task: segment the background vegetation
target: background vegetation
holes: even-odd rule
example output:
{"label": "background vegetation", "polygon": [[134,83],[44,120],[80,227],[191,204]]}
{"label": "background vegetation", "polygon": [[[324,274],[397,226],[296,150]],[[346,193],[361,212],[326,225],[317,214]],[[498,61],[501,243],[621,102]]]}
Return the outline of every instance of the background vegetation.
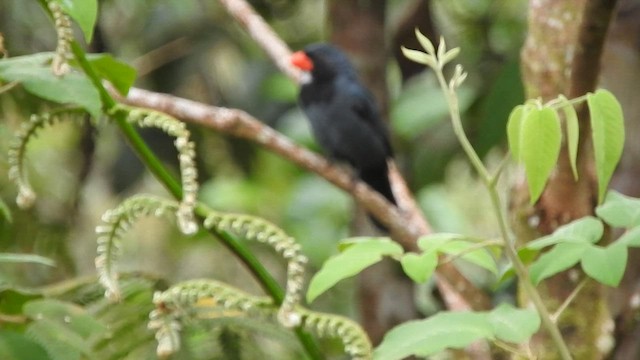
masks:
{"label": "background vegetation", "polygon": [[[45,130],[28,147],[28,171],[39,199],[31,210],[25,211],[13,206],[17,190],[7,177],[0,177],[0,193],[10,216],[0,217],[0,253],[38,254],[56,264],[0,262],[0,352],[25,340],[33,349],[32,359],[46,358],[57,351],[37,346],[55,333],[56,326],[26,324],[20,316],[38,314],[37,305],[17,311],[25,302],[43,295],[85,306],[97,320],[117,327],[116,338],[94,343],[96,358],[153,358],[157,348],[152,334],[145,329],[153,290],[191,278],[213,278],[255,294],[262,293],[258,284],[229,250],[204,232],[184,237],[173,223],[152,218],[140,220],[125,236],[120,269],[135,274],[123,283],[126,295],[137,300],[110,306],[95,282],[95,227],[103,213],[133,194],[142,192],[168,196],[166,191],[143,166],[112,124],[102,120],[94,127],[85,122],[63,122]],[[463,48],[459,60],[470,75],[458,92],[467,134],[481,156],[494,168],[506,152],[506,122],[511,109],[527,97],[546,95],[530,90],[536,86],[522,81],[521,56],[527,34],[527,2],[523,0],[371,1],[364,8],[383,7],[382,37],[371,35],[352,41],[335,20],[348,1],[255,0],[251,3],[293,50],[312,42],[331,40],[356,53],[356,62],[387,112],[398,163],[434,231],[460,233],[489,238],[500,236],[492,214],[486,210],[490,203],[462,153],[448,121],[448,109],[433,72],[409,64],[393,52],[409,41],[402,30],[418,26],[433,39],[442,34],[450,45]],[[304,146],[317,150],[307,124],[296,104],[297,88],[272,62],[217,1],[144,0],[140,1],[102,0],[94,42],[86,46],[94,52],[107,52],[138,69],[135,86],[225,107],[243,109]],[[252,214],[272,221],[298,240],[309,259],[310,274],[336,251],[336,241],[347,237],[361,226],[352,222],[355,207],[349,196],[318,177],[249,142],[190,125],[196,144],[201,186],[199,200],[216,210]],[[267,350],[278,358],[298,358],[302,352],[291,334],[276,327],[231,317],[214,324],[189,323],[190,335],[177,358],[204,359],[253,359]],[[637,34],[638,1],[627,1],[621,4],[605,56],[603,81],[621,100],[632,132],[638,111],[633,104],[638,90],[627,84],[640,77]],[[12,57],[55,49],[56,33],[38,1],[0,1],[0,28],[6,52]],[[0,94],[0,153],[8,153],[10,140],[25,119],[49,107],[19,87]],[[632,318],[637,308],[628,303],[634,292],[636,270],[632,269],[622,287],[624,300],[609,303],[619,331],[612,345],[594,358],[616,353],[631,359],[638,355],[638,344],[626,338],[638,330]],[[357,280],[348,280],[318,299],[313,308],[360,318]],[[514,282],[493,289],[496,277],[476,267],[458,264],[477,286],[490,292],[493,302],[514,300],[517,295]],[[616,187],[627,194],[639,196],[634,145],[628,145],[620,174],[613,180]],[[143,137],[173,171],[178,172],[177,156],[170,138],[158,131],[143,130]],[[409,298],[420,313],[431,314],[444,307],[432,283],[420,286],[417,299]],[[499,186],[504,193],[513,188],[514,218],[530,220],[529,213],[518,212],[520,172],[509,167]],[[383,71],[367,75],[367,66],[358,56],[358,45],[383,49]],[[265,266],[282,281],[285,277],[281,260],[263,245],[250,245]],[[88,326],[89,318],[79,322],[96,333],[77,331],[84,339],[99,338],[98,326]],[[330,356],[342,356],[338,343],[323,344]],[[542,235],[579,216],[571,215],[551,227],[537,229]],[[9,172],[6,157],[0,155],[0,174]],[[12,336],[28,327],[29,337],[16,340]],[[77,310],[64,302],[59,311],[70,314]]]}

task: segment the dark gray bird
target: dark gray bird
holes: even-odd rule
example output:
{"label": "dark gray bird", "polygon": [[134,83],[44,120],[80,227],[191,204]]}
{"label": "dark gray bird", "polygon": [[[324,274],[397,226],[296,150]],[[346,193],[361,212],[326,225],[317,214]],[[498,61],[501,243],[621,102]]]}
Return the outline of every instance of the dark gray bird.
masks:
{"label": "dark gray bird", "polygon": [[372,95],[359,81],[355,70],[344,53],[333,46],[326,44],[312,44],[293,54],[291,60],[293,65],[306,72],[303,80],[299,98],[301,107],[310,121],[313,133],[318,143],[330,159],[347,162],[355,169],[359,177],[372,188],[380,193],[395,205],[395,199],[389,181],[387,160],[393,156],[386,124],[382,121],[376,104]]}

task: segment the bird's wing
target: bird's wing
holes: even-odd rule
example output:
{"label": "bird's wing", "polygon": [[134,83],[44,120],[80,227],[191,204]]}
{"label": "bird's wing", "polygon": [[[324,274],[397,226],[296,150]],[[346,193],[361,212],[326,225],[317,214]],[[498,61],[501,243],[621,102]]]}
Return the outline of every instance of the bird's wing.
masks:
{"label": "bird's wing", "polygon": [[373,131],[384,143],[387,153],[387,157],[392,157],[392,149],[389,142],[389,138],[388,129],[381,117],[377,106],[373,96],[367,89],[359,85],[357,87],[352,85],[348,92],[350,99],[351,97],[352,108],[359,118],[369,126]]}

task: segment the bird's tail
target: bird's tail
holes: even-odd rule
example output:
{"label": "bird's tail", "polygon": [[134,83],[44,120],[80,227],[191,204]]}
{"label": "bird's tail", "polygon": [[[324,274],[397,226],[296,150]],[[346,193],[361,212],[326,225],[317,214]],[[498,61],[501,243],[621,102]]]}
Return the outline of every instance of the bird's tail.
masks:
{"label": "bird's tail", "polygon": [[[365,169],[360,169],[359,173],[361,180],[368,184],[372,188],[384,196],[389,201],[393,204],[397,204],[391,188],[388,173],[388,166],[386,160],[382,165]],[[370,215],[368,215],[377,228],[386,232],[388,230],[382,224]]]}

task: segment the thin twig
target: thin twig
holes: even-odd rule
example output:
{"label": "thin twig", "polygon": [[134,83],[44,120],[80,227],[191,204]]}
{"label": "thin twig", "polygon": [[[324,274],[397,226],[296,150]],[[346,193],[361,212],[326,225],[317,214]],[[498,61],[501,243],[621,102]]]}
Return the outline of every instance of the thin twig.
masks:
{"label": "thin twig", "polygon": [[504,243],[505,254],[512,264],[526,294],[533,304],[542,320],[542,324],[551,337],[558,350],[560,358],[567,360],[572,359],[570,352],[556,324],[552,320],[550,314],[537,290],[530,281],[528,271],[518,256],[517,251],[509,233],[505,212],[496,188],[496,184],[491,175],[471,144],[464,130],[459,110],[459,103],[455,87],[449,85],[444,76],[441,65],[440,67],[432,67],[447,101],[454,132],[469,160],[488,190],[494,211],[496,215],[501,237]]}
{"label": "thin twig", "polygon": [[192,45],[188,39],[184,37],[180,37],[150,51],[133,60],[132,65],[137,71],[138,79],[171,62],[188,55],[192,48]]}
{"label": "thin twig", "polygon": [[286,44],[282,40],[264,20],[260,15],[256,13],[250,5],[246,1],[228,0],[220,0],[220,3],[224,6],[228,13],[234,17],[246,30],[255,42],[264,50],[275,63],[278,68],[297,83],[298,83],[301,76],[301,71],[293,66],[289,62],[291,51]]}
{"label": "thin twig", "polygon": [[0,94],[1,94],[10,90],[19,84],[20,82],[16,80],[2,85],[1,87],[0,85]]}
{"label": "thin twig", "polygon": [[536,358],[532,356],[530,349],[526,349],[530,351],[525,352],[505,342],[499,340],[495,340],[494,339],[493,344],[502,349],[514,355],[524,358],[530,359],[534,359]]}
{"label": "thin twig", "polygon": [[555,322],[557,322],[557,320],[571,303],[586,284],[589,278],[585,277],[576,287],[556,311],[552,314],[551,319]]}
{"label": "thin twig", "polygon": [[439,263],[442,264],[450,262],[460,258],[472,252],[491,246],[499,246],[503,245],[503,241],[494,239],[495,240],[486,240],[473,245],[463,250],[458,253],[445,256]]}

